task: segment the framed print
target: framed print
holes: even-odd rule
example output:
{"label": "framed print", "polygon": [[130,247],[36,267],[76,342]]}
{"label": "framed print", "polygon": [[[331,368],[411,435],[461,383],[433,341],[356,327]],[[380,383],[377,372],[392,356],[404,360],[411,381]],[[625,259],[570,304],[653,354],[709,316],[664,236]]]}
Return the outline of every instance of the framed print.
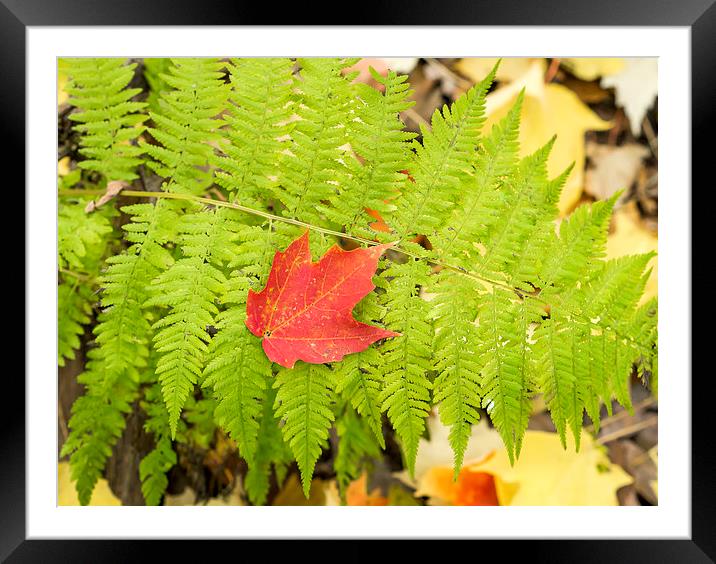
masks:
{"label": "framed print", "polygon": [[[9,381],[4,426],[2,555],[10,561],[129,559],[144,550],[135,539],[291,540],[340,539],[524,540],[541,560],[624,559],[707,562],[714,558],[713,503],[707,378],[691,369],[691,173],[704,166],[711,129],[712,41],[716,10],[708,1],[663,5],[572,4],[551,10],[511,3],[498,6],[382,7],[378,21],[319,26],[234,14],[216,6],[156,2],[91,5],[75,0],[55,4],[3,1],[3,122],[15,153],[6,160],[26,185],[26,359],[24,405],[19,380]],[[480,551],[502,551],[499,541]]]}

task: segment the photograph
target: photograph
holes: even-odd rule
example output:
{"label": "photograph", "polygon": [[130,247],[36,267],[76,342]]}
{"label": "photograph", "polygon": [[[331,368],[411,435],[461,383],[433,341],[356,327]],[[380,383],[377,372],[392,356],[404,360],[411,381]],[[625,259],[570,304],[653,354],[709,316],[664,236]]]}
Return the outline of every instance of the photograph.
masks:
{"label": "photograph", "polygon": [[57,429],[57,502],[63,506],[658,506],[658,192],[659,164],[658,57],[227,57],[57,57],[57,381]]}

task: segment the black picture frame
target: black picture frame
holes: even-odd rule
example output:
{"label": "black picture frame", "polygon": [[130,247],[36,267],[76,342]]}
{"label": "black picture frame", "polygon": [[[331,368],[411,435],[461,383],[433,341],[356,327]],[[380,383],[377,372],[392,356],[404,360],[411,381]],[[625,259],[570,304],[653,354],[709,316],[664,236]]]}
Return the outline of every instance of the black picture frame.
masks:
{"label": "black picture frame", "polygon": [[[366,0],[349,17],[341,6],[323,14],[331,18],[330,25],[512,25],[589,26],[685,26],[691,29],[692,123],[692,179],[703,179],[704,188],[713,186],[712,155],[714,128],[714,94],[716,90],[716,0],[635,0],[627,3],[621,0],[552,0],[541,2],[522,2],[518,0],[415,2],[400,0],[387,4]],[[304,25],[317,23],[305,6],[294,14],[281,9],[266,9],[258,3],[176,0],[119,0],[103,3],[93,0],[0,0],[0,107],[3,138],[11,141],[3,150],[4,163],[19,163],[4,169],[5,187],[24,186],[25,138],[25,115],[33,109],[25,107],[26,51],[25,36],[27,26],[164,25]],[[712,562],[716,560],[714,474],[715,458],[710,429],[712,397],[709,372],[683,374],[684,381],[692,377],[692,423],[693,435],[691,540],[648,540],[520,541],[520,549],[526,549],[531,560],[555,562]],[[145,559],[149,548],[146,541],[26,540],[25,477],[25,401],[25,386],[17,371],[6,370],[3,385],[6,395],[0,415],[0,558],[12,562],[124,562]],[[195,543],[160,540],[158,547],[164,560],[207,560],[207,549]],[[475,541],[481,544],[468,548],[468,553],[483,561],[506,558],[515,550],[504,545],[515,541]],[[380,552],[344,549],[328,557],[375,558]],[[302,544],[313,555],[326,554],[314,540]],[[33,202],[24,198],[24,213],[31,213]],[[277,543],[273,540],[265,555],[275,554]],[[412,543],[424,558],[424,543]],[[695,339],[708,339],[708,334],[692,332]],[[449,551],[464,551],[464,540]],[[14,183],[6,175],[19,175]],[[12,206],[22,201],[14,197]],[[25,294],[25,303],[33,297]]]}

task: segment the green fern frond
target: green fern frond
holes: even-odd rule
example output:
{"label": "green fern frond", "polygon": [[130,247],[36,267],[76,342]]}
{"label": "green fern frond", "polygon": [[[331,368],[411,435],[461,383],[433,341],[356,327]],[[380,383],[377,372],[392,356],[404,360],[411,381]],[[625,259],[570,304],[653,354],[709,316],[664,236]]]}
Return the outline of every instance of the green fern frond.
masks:
{"label": "green fern frond", "polygon": [[241,456],[249,462],[253,460],[257,445],[257,438],[262,411],[262,405],[266,396],[266,381],[272,376],[271,365],[261,347],[260,342],[246,329],[244,308],[234,308],[221,313],[217,318],[216,327],[220,330],[210,344],[209,354],[212,359],[207,365],[204,371],[205,379],[202,386],[212,388],[218,400],[218,404],[215,415],[217,421],[238,445]]}
{"label": "green fern frond", "polygon": [[217,171],[215,181],[230,193],[232,198],[240,200],[244,205],[255,205],[272,197],[275,189],[277,165],[286,142],[286,138],[293,109],[291,98],[293,62],[289,59],[244,58],[232,60],[229,70],[231,78],[231,88],[229,112],[224,118],[228,126],[224,132],[229,143],[221,147],[227,155],[217,159],[216,164],[221,170]]}
{"label": "green fern frond", "polygon": [[440,421],[450,428],[449,441],[454,453],[455,477],[459,473],[471,431],[471,426],[479,421],[480,393],[480,377],[478,328],[475,323],[477,317],[479,297],[473,281],[442,274],[434,289],[437,295],[431,303],[432,307],[431,314],[435,320],[434,367],[437,373],[433,388],[433,403],[439,403]]}
{"label": "green fern frond", "polygon": [[336,423],[336,429],[338,437],[338,448],[334,463],[334,469],[336,473],[336,479],[340,492],[344,497],[347,486],[354,480],[358,479],[363,471],[364,463],[367,458],[376,458],[381,454],[375,439],[375,434],[368,426],[366,420],[359,416],[348,406],[341,414]]}
{"label": "green fern frond", "polygon": [[250,502],[256,505],[265,504],[270,485],[271,467],[273,467],[278,487],[281,487],[287,468],[288,463],[292,460],[293,456],[288,446],[284,441],[278,421],[275,417],[273,407],[276,395],[276,391],[267,382],[266,393],[263,403],[261,420],[257,436],[257,446],[254,457],[249,463],[249,467],[244,479],[243,485]]}
{"label": "green fern frond", "polygon": [[481,388],[483,405],[503,440],[512,463],[518,455],[531,410],[530,398],[533,394],[537,372],[532,363],[532,345],[529,339],[530,326],[538,316],[533,303],[517,299],[515,295],[495,286],[485,297],[479,315],[479,336],[482,378]]}
{"label": "green fern frond", "polygon": [[187,58],[183,59],[173,59],[168,73],[159,75],[173,90],[164,91],[158,101],[159,111],[151,112],[150,116],[155,125],[147,130],[161,145],[155,145],[144,142],[140,145],[152,159],[146,164],[159,175],[166,179],[163,189],[170,192],[198,194],[211,182],[211,175],[200,167],[206,167],[212,157],[214,150],[210,143],[221,138],[217,131],[223,123],[217,116],[227,106],[228,86],[222,82],[224,64],[215,59]]}
{"label": "green fern frond", "polygon": [[382,448],[386,448],[382,430],[381,405],[380,396],[383,384],[382,374],[376,368],[382,361],[380,353],[373,347],[359,353],[347,356],[335,367],[338,383],[336,391],[345,398],[360,416],[364,419]]}
{"label": "green fern frond", "polygon": [[479,255],[475,242],[485,242],[489,229],[498,219],[500,210],[504,209],[504,198],[503,189],[504,179],[511,176],[517,164],[519,148],[518,142],[520,115],[524,95],[522,91],[508,113],[498,124],[494,125],[490,134],[481,141],[475,160],[474,174],[466,179],[461,205],[454,208],[449,225],[441,229],[435,238],[435,245],[440,257],[450,261],[456,261],[464,267],[470,266]]}
{"label": "green fern frond", "polygon": [[294,369],[286,369],[279,371],[274,386],[278,389],[275,404],[276,416],[284,420],[282,431],[285,442],[289,444],[299,467],[304,494],[308,498],[312,478],[315,465],[328,438],[330,425],[335,420],[331,405],[334,401],[334,374],[327,366],[307,364],[300,361]]}
{"label": "green fern frond", "polygon": [[93,490],[103,471],[107,460],[111,455],[111,447],[121,435],[124,427],[124,413],[110,402],[98,396],[85,395],[78,398],[73,405],[71,418],[69,424],[71,432],[61,451],[61,456],[70,455],[71,477],[75,482],[79,500],[82,505],[89,504]]}
{"label": "green fern frond", "polygon": [[76,279],[71,282],[64,282],[58,285],[58,365],[61,367],[65,365],[66,360],[71,360],[75,358],[75,350],[80,347],[80,337],[84,332],[84,326],[90,322],[92,310],[91,303],[91,291]]}
{"label": "green fern frond", "polygon": [[78,163],[80,168],[99,172],[107,180],[119,180],[130,181],[137,178],[136,169],[141,162],[142,149],[130,143],[143,132],[142,122],[148,117],[138,112],[145,107],[145,103],[130,101],[142,90],[138,88],[126,88],[134,76],[135,63],[127,65],[124,59],[79,58],[81,59],[67,59],[67,72],[71,81],[64,87],[70,96],[69,103],[81,111],[69,115],[70,119],[79,123],[74,128],[82,133],[80,153],[87,159]]}
{"label": "green fern frond", "polygon": [[419,295],[420,287],[427,285],[429,268],[425,263],[411,259],[403,264],[392,263],[380,277],[391,289],[383,295],[386,312],[384,322],[389,329],[402,333],[400,337],[389,339],[380,347],[382,358],[381,364],[374,369],[385,380],[381,398],[382,408],[387,414],[402,443],[407,468],[413,474],[419,440],[423,433],[430,406],[430,391],[432,384],[425,375],[432,367],[433,326],[430,321],[428,303]]}
{"label": "green fern frond", "polygon": [[[658,390],[658,357],[657,353],[658,343],[658,307],[656,298],[652,298],[637,308],[625,330],[626,334],[633,336],[635,349],[639,360],[637,366],[639,375],[650,387],[656,397]],[[646,380],[647,372],[649,376],[649,381]]]}
{"label": "green fern frond", "polygon": [[233,258],[233,222],[224,209],[188,214],[182,217],[180,228],[183,257],[155,279],[153,297],[148,300],[145,306],[170,306],[171,310],[153,325],[153,329],[158,330],[154,337],[154,349],[162,354],[157,364],[157,371],[170,417],[171,436],[175,438],[177,422],[185,401],[202,374],[207,346],[210,338],[206,328],[213,325],[215,317],[219,312],[215,302],[222,293],[227,280],[221,269],[224,264]]}
{"label": "green fern frond", "polygon": [[548,144],[521,160],[515,172],[505,184],[502,191],[503,195],[499,217],[492,225],[484,242],[485,251],[479,260],[478,273],[493,280],[510,279],[508,274],[521,255],[522,248],[545,209],[539,209],[543,206],[548,209],[549,200],[548,195],[547,160],[555,139],[553,138]]}
{"label": "green fern frond", "polygon": [[[380,396],[383,384],[383,378],[380,370],[375,369],[382,363],[382,357],[378,349],[371,347],[359,353],[348,355],[339,363],[335,363],[337,385],[336,392],[341,395],[366,422],[368,426],[373,432],[381,448],[386,448],[382,429],[382,413]],[[357,320],[366,323],[373,324],[382,320],[385,314],[385,309],[379,303],[377,293],[370,293],[354,308],[354,315]]]}
{"label": "green fern frond", "polygon": [[352,89],[349,79],[341,73],[357,61],[351,59],[300,59],[301,68],[300,81],[295,84],[297,90],[296,121],[292,124],[291,139],[281,163],[279,182],[281,188],[276,190],[276,196],[285,206],[284,215],[303,221],[312,222],[321,220],[322,201],[330,199],[345,174],[345,166],[340,162],[346,151],[342,147],[347,143],[347,132],[346,123],[352,119]]}
{"label": "green fern frond", "polygon": [[176,464],[177,460],[176,454],[172,448],[171,440],[166,436],[160,439],[155,448],[142,458],[139,468],[139,476],[142,483],[141,490],[147,506],[158,506],[168,486],[167,472]]}
{"label": "green fern frond", "polygon": [[145,389],[145,395],[140,404],[147,417],[144,426],[145,431],[153,435],[155,442],[155,447],[140,461],[139,476],[142,484],[141,488],[146,504],[150,506],[159,505],[168,485],[167,473],[177,462],[177,456],[173,449],[170,434],[168,414],[163,404],[162,398],[161,387],[155,383]]}
{"label": "green fern frond", "polygon": [[488,76],[455,101],[451,107],[445,106],[433,114],[430,131],[421,126],[423,140],[422,144],[414,142],[415,157],[409,168],[415,184],[402,194],[393,215],[398,235],[402,241],[414,234],[425,234],[430,235],[447,221],[449,211],[459,197],[461,186],[470,174],[475,154],[480,138],[480,131],[485,119],[485,96],[495,77],[497,65]]}
{"label": "green fern frond", "polygon": [[404,131],[404,125],[398,115],[415,104],[407,99],[412,93],[407,82],[407,76],[398,75],[390,70],[385,78],[370,68],[373,78],[385,88],[383,93],[365,84],[355,84],[357,100],[354,119],[346,124],[348,139],[355,157],[347,155],[344,160],[347,170],[335,196],[331,201],[332,207],[326,210],[327,217],[345,228],[346,232],[358,236],[371,237],[375,234],[368,227],[369,217],[366,213],[366,207],[383,214],[395,208],[388,200],[395,198],[409,181],[405,172],[409,165],[409,142],[415,135]]}
{"label": "green fern frond", "polygon": [[69,425],[70,433],[60,452],[60,456],[70,455],[71,477],[75,485],[81,505],[89,504],[93,490],[104,469],[107,460],[111,455],[113,446],[121,435],[125,425],[124,415],[130,411],[137,387],[135,382],[128,378],[119,376],[108,380],[105,376],[107,372],[101,357],[96,350],[89,353],[90,360],[86,371],[78,377],[78,381],[86,386],[88,392],[78,398],[73,405]]}
{"label": "green fern frond", "polygon": [[558,290],[575,283],[596,267],[604,256],[609,222],[614,204],[621,193],[617,193],[610,199],[578,207],[570,216],[561,223],[558,239],[555,235],[552,245],[545,245],[545,259],[539,274],[540,286],[548,292],[552,289]]}
{"label": "green fern frond", "polygon": [[172,89],[161,76],[168,73],[172,64],[171,59],[165,58],[145,58],[143,61],[143,70],[145,79],[149,87],[149,92],[146,100],[149,112],[156,112],[159,108],[159,99],[163,92]]}
{"label": "green fern frond", "polygon": [[[569,423],[574,430],[578,423],[581,429],[582,413],[582,407],[578,400],[572,356],[573,336],[569,327],[559,323],[556,308],[552,307],[551,313],[552,317],[539,327],[535,334],[537,358],[538,389],[542,392],[551,417],[564,448],[566,448],[566,428]],[[578,441],[579,433],[579,428],[574,438]]]}
{"label": "green fern frond", "polygon": [[99,258],[107,244],[106,235],[112,232],[112,227],[109,220],[110,215],[106,212],[89,214],[84,211],[84,203],[60,205],[58,212],[58,262],[59,268],[77,269],[81,272],[85,272],[85,259],[89,257]]}

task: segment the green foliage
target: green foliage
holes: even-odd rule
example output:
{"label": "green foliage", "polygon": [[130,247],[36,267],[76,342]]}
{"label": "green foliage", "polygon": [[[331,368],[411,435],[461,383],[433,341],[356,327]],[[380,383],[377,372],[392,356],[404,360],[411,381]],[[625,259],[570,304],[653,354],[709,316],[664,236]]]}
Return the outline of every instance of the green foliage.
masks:
{"label": "green foliage", "polygon": [[291,95],[293,62],[288,59],[236,59],[229,66],[231,81],[230,105],[225,119],[228,125],[224,135],[228,143],[221,145],[225,155],[215,160],[220,170],[216,174],[216,183],[223,187],[236,199],[247,205],[260,205],[273,195],[277,183],[270,178],[276,173],[275,163],[284,145],[292,110]]}
{"label": "green foliage", "polygon": [[245,322],[245,312],[239,308],[234,308],[221,313],[217,319],[218,334],[212,341],[210,347],[211,360],[206,367],[204,373],[206,377],[202,386],[212,387],[219,401],[215,416],[217,421],[238,445],[241,456],[251,463],[256,455],[259,428],[263,410],[262,406],[266,399],[267,383],[272,376],[271,365],[260,345],[246,329]]}
{"label": "green foliage", "polygon": [[142,148],[152,158],[146,162],[147,166],[166,179],[163,189],[170,192],[198,194],[211,182],[211,175],[201,168],[207,166],[213,153],[211,142],[221,139],[216,130],[224,123],[216,117],[225,107],[229,88],[222,82],[223,64],[213,59],[187,59],[173,59],[167,73],[160,73],[159,77],[171,88],[163,91],[157,102],[158,110],[149,113],[154,126],[147,130],[159,144],[142,143]]}
{"label": "green foliage", "polygon": [[142,91],[138,88],[126,88],[132,79],[136,63],[128,64],[122,59],[79,58],[67,60],[66,71],[71,80],[65,88],[70,97],[68,102],[79,110],[68,117],[78,123],[76,130],[82,133],[80,153],[87,159],[78,163],[81,168],[100,173],[107,181],[116,180],[130,181],[137,177],[136,168],[141,162],[141,149],[131,143],[144,131],[141,125],[147,116],[138,112],[147,105],[131,100]]}
{"label": "green foliage", "polygon": [[177,462],[176,454],[173,449],[169,433],[168,414],[162,402],[161,391],[160,387],[156,384],[147,388],[145,394],[145,398],[140,405],[147,415],[147,419],[144,426],[145,430],[153,435],[156,443],[155,448],[151,451],[141,460],[139,470],[139,477],[142,483],[142,492],[147,505],[159,505],[166,489],[168,484],[167,473]]}
{"label": "green foliage", "polygon": [[330,427],[334,417],[331,405],[334,400],[334,373],[324,365],[313,365],[302,363],[291,369],[284,369],[277,374],[275,385],[278,389],[275,402],[276,415],[285,421],[282,431],[284,439],[290,446],[300,471],[304,492],[307,497],[310,490],[310,484],[315,464],[321,453],[323,444],[327,441]]}
{"label": "green foliage", "polygon": [[280,190],[276,190],[276,196],[285,207],[284,215],[304,221],[322,221],[322,201],[329,199],[336,190],[336,185],[346,172],[341,160],[346,151],[342,148],[348,141],[346,124],[352,119],[352,91],[349,81],[340,73],[356,60],[319,58],[300,60],[301,70],[300,79],[295,82],[297,101],[295,112],[297,118],[291,130],[291,141],[288,146],[289,155],[284,153],[279,171],[280,181]]}
{"label": "green foliage", "polygon": [[426,263],[411,258],[404,264],[393,263],[383,273],[382,284],[390,278],[390,290],[384,294],[384,303],[386,310],[384,321],[390,329],[401,333],[403,337],[388,340],[381,348],[381,358],[378,365],[369,369],[380,374],[384,382],[380,397],[381,409],[385,411],[403,445],[406,465],[411,473],[413,472],[419,440],[425,428],[424,420],[430,409],[430,390],[432,385],[426,374],[431,370],[433,327],[431,323],[429,305],[419,294],[421,286],[428,284],[429,267]]}
{"label": "green foliage", "polygon": [[65,365],[66,360],[71,360],[75,358],[75,350],[80,347],[80,337],[84,332],[84,325],[88,324],[91,320],[92,309],[87,287],[79,284],[79,280],[62,283],[58,286],[58,365],[61,367]]}
{"label": "green foliage", "polygon": [[394,208],[388,201],[394,198],[407,187],[408,177],[403,173],[409,166],[409,145],[404,142],[413,138],[414,134],[403,131],[403,124],[398,115],[415,104],[407,99],[412,93],[407,82],[407,77],[398,75],[391,71],[386,77],[380,76],[371,69],[374,79],[385,88],[383,94],[365,84],[356,85],[356,101],[355,118],[347,123],[349,140],[354,156],[345,156],[344,161],[346,169],[335,195],[331,200],[332,206],[325,211],[327,217],[343,227],[346,232],[357,236],[373,238],[376,234],[367,227],[366,207],[384,214]]}
{"label": "green foliage", "polygon": [[366,458],[377,458],[380,454],[379,446],[375,440],[375,436],[365,420],[357,415],[349,406],[336,421],[336,429],[339,440],[339,447],[335,458],[334,465],[339,490],[343,496],[350,482],[359,478],[363,469],[363,464]]}
{"label": "green foliage", "polygon": [[[585,411],[598,429],[600,406],[615,400],[630,408],[628,381],[633,370],[655,390],[658,379],[656,300],[640,305],[649,254],[604,261],[607,227],[617,198],[580,207],[556,228],[558,195],[570,171],[549,179],[546,167],[553,141],[521,160],[518,141],[522,98],[491,131],[483,131],[485,100],[496,70],[449,106],[436,111],[420,142],[404,130],[399,114],[412,105],[406,76],[373,74],[383,91],[352,83],[351,59],[207,59],[145,60],[150,122],[139,147],[133,144],[144,120],[135,90],[126,88],[134,68],[119,60],[72,62],[71,102],[77,106],[84,167],[101,173],[99,187],[108,180],[137,178],[140,163],[161,177],[161,187],[144,202],[123,206],[122,242],[115,241],[117,215],[111,204],[87,214],[80,198],[62,199],[59,211],[59,363],[72,356],[99,300],[83,381],[88,392],[76,401],[63,454],[69,454],[81,502],[86,504],[137,397],[156,445],[139,466],[146,503],[160,504],[167,482],[166,472],[176,463],[173,440],[210,448],[216,424],[232,439],[249,467],[242,484],[250,503],[263,504],[295,460],[307,496],[315,466],[335,426],[333,468],[342,491],[385,446],[383,413],[394,430],[411,473],[428,414],[434,406],[447,427],[457,477],[472,428],[485,410],[501,436],[511,460],[517,459],[535,395],[542,394],[564,444],[570,431],[578,444]],[[330,232],[399,244],[384,255],[374,281],[378,288],[355,308],[356,318],[401,333],[330,366],[299,363],[290,371],[273,366],[245,324],[247,291],[264,287],[274,255],[302,232],[304,221],[323,231],[312,238],[312,248],[324,251],[333,241]],[[375,232],[366,208],[380,212],[390,232]]]}

